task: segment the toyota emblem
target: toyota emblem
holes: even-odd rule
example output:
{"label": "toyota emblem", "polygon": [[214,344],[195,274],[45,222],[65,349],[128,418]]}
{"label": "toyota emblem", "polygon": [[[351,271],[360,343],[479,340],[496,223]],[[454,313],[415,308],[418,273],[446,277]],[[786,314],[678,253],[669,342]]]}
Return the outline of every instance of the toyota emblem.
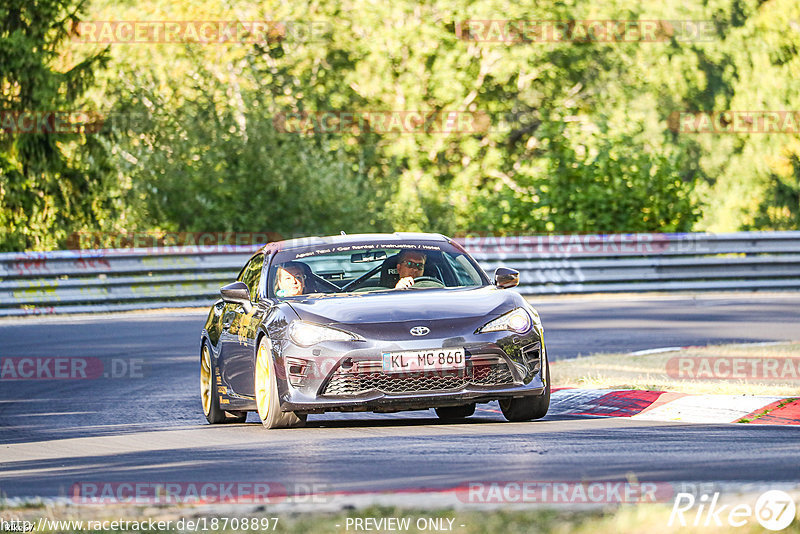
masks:
{"label": "toyota emblem", "polygon": [[430,331],[430,329],[424,326],[417,326],[410,329],[410,333],[415,336],[422,336],[427,335]]}

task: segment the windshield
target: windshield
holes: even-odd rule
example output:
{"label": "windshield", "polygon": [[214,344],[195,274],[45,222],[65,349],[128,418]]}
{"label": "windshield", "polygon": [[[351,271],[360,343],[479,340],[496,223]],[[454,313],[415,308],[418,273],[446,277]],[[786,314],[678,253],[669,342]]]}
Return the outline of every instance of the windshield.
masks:
{"label": "windshield", "polygon": [[432,243],[398,244],[384,245],[377,243],[366,243],[318,246],[278,252],[272,261],[267,284],[270,297],[286,298],[317,293],[354,293],[411,289],[454,288],[481,286],[488,283],[477,264],[465,253],[447,243],[436,242]]}

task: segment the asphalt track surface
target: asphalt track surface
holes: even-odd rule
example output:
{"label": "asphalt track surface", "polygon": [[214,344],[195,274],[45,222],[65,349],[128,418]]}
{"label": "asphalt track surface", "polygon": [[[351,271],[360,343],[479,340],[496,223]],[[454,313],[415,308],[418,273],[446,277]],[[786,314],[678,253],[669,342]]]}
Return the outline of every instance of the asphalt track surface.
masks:
{"label": "asphalt track surface", "polygon": [[[441,423],[432,411],[311,415],[305,429],[265,431],[251,413],[247,424],[210,426],[205,423],[199,404],[198,341],[205,312],[122,314],[106,317],[34,318],[0,321],[0,357],[85,357],[102,359],[106,373],[124,375],[85,380],[0,380],[0,495],[11,497],[65,497],[80,482],[135,482],[148,483],[222,481],[276,482],[290,488],[295,484],[317,485],[329,491],[360,492],[426,488],[445,489],[479,481],[549,480],[562,481],[637,479],[641,481],[707,483],[797,483],[800,479],[800,428],[751,425],[701,425],[571,416],[555,403],[541,422],[506,424],[496,404],[484,405],[465,423]],[[702,296],[547,298],[533,300],[543,319],[549,352],[553,360],[600,352],[625,352],[659,347],[800,339],[800,294],[758,295],[700,295]]]}

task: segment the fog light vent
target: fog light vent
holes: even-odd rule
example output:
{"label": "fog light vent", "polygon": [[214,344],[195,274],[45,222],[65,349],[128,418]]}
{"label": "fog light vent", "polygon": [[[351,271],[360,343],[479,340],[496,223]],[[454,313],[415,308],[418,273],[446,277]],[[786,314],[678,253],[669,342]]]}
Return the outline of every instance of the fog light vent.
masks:
{"label": "fog light vent", "polygon": [[536,373],[540,370],[541,366],[540,343],[534,343],[523,348],[522,351],[523,359],[525,364],[532,373]]}
{"label": "fog light vent", "polygon": [[306,378],[309,368],[309,362],[303,359],[290,357],[287,357],[285,361],[287,370],[287,374],[290,384],[294,386],[298,386],[302,385]]}

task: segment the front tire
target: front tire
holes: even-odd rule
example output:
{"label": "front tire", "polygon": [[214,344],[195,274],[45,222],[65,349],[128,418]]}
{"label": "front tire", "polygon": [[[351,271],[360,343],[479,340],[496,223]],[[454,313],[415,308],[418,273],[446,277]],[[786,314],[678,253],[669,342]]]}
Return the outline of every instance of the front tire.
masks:
{"label": "front tire", "polygon": [[545,416],[549,408],[550,398],[550,381],[549,360],[546,364],[546,384],[545,391],[542,395],[503,399],[499,401],[500,407],[504,416],[508,421],[517,422],[528,421],[541,418]]}
{"label": "front tire", "polygon": [[207,342],[203,342],[201,354],[200,385],[201,400],[204,414],[207,420],[210,424],[233,423],[242,423],[246,421],[247,412],[228,412],[220,408],[219,397],[216,389],[216,370],[212,363],[211,352]]}
{"label": "front tire", "polygon": [[305,415],[299,416],[292,412],[281,412],[277,386],[277,380],[270,342],[266,336],[260,342],[257,350],[255,370],[255,394],[259,417],[264,427],[268,429],[301,426],[305,423]]}

